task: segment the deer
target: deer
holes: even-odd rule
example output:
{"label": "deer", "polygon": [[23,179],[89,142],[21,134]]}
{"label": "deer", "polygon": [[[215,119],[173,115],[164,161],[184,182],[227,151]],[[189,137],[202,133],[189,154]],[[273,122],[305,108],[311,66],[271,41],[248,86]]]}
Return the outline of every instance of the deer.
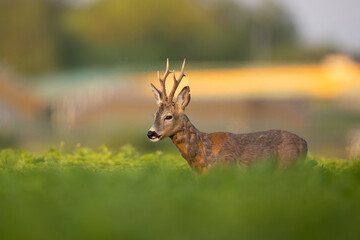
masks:
{"label": "deer", "polygon": [[[185,86],[180,92],[174,101],[174,95],[181,81],[185,75],[184,71],[186,59],[183,62],[179,77],[176,77],[175,70],[169,71],[169,59],[167,59],[165,72],[162,79],[158,70],[157,74],[161,87],[161,91],[151,83],[150,85],[156,101],[158,108],[154,116],[154,123],[148,131],[147,136],[151,142],[156,142],[169,137],[178,149],[183,157],[194,171],[202,173],[216,165],[221,164],[227,166],[231,165],[244,166],[248,166],[253,163],[269,159],[276,159],[280,166],[287,168],[298,160],[305,160],[307,155],[307,142],[302,138],[292,133],[282,130],[272,130],[249,133],[243,133],[239,134],[228,132],[223,132],[205,133],[198,130],[190,121],[184,112],[191,99],[189,86]],[[166,92],[165,81],[171,72],[173,75],[173,86],[168,96]]]}

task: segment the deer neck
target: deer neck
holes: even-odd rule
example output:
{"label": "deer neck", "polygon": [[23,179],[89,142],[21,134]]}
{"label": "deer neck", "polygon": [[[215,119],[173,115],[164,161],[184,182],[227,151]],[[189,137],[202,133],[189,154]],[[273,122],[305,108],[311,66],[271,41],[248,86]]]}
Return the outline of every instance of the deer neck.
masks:
{"label": "deer neck", "polygon": [[183,115],[182,124],[180,130],[170,137],[173,142],[180,152],[183,157],[187,160],[189,164],[192,168],[201,169],[204,165],[202,156],[203,148],[203,135],[205,134],[196,129],[194,125],[190,121],[186,115]]}

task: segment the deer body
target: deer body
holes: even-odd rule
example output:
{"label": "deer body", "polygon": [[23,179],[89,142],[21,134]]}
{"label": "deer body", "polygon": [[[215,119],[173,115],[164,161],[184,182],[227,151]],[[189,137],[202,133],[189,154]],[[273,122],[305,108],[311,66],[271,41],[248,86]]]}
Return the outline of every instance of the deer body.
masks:
{"label": "deer body", "polygon": [[204,133],[196,129],[189,120],[185,114],[183,117],[183,128],[170,137],[173,142],[183,156],[194,170],[203,171],[216,164],[237,165],[247,165],[253,162],[273,158],[278,158],[280,162],[283,166],[289,166],[296,158],[306,158],[307,146],[306,141],[296,135],[286,131],[280,130],[272,130],[260,132],[241,134],[237,134],[226,132]]}
{"label": "deer body", "polygon": [[174,86],[168,98],[166,97],[165,80],[169,72],[169,64],[167,60],[167,69],[162,80],[159,76],[163,91],[161,92],[151,84],[152,89],[159,108],[156,114],[154,123],[147,134],[150,140],[155,142],[169,136],[182,155],[193,169],[201,172],[205,171],[212,166],[217,164],[234,165],[248,165],[254,162],[273,158],[277,158],[282,166],[288,166],[299,159],[305,159],[307,154],[307,144],[305,140],[294,134],[283,130],[271,130],[267,131],[243,134],[237,134],[226,132],[204,133],[198,130],[190,121],[183,111],[190,101],[190,90],[188,86],[183,88],[179,94],[176,103],[172,101],[176,88],[184,75],[183,75],[185,60],[184,61],[180,76],[177,80],[174,72]]}

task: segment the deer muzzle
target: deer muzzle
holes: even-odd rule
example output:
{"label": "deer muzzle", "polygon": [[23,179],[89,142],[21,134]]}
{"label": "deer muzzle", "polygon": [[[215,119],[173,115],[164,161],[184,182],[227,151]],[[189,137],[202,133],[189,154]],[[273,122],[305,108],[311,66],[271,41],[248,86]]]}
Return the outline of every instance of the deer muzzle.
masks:
{"label": "deer muzzle", "polygon": [[149,130],[147,134],[147,136],[150,140],[151,141],[155,142],[160,140],[161,136],[162,135],[159,135],[154,131]]}

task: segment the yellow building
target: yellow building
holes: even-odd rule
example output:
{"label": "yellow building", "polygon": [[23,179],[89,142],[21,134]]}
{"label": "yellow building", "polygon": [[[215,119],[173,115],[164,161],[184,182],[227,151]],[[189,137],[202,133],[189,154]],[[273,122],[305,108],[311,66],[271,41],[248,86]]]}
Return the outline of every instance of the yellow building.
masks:
{"label": "yellow building", "polygon": [[[316,64],[280,66],[258,67],[247,67],[236,69],[220,69],[198,70],[191,70],[185,71],[187,76],[183,81],[182,85],[190,84],[192,94],[198,98],[255,98],[259,97],[264,98],[285,98],[314,97],[328,99],[336,98],[340,96],[345,96],[360,97],[360,64],[354,62],[345,56],[339,55],[329,55],[321,63]],[[151,94],[149,87],[150,82],[159,84],[155,73],[150,73],[135,77],[142,80],[136,88],[143,95],[150,96]],[[167,88],[171,88],[172,82],[172,77],[170,76],[167,82]]]}

